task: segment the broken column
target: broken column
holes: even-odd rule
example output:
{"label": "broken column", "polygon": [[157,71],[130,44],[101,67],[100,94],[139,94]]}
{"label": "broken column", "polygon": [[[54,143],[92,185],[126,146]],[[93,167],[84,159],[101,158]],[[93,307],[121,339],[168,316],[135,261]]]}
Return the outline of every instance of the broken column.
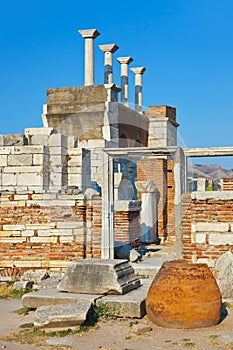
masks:
{"label": "broken column", "polygon": [[121,65],[121,102],[127,105],[128,103],[128,66],[133,60],[133,58],[131,57],[118,57],[117,59],[118,61]]}
{"label": "broken column", "polygon": [[135,110],[140,111],[142,111],[142,75],[146,70],[146,68],[144,67],[137,67],[135,68],[131,68],[131,70],[135,75]]}
{"label": "broken column", "polygon": [[157,226],[158,217],[157,202],[157,195],[156,197],[157,188],[153,181],[138,181],[134,183],[136,184],[137,191],[141,193],[142,206],[141,213],[141,229],[142,241],[148,243],[153,243],[158,241]]}
{"label": "broken column", "polygon": [[84,83],[86,86],[89,85],[94,85],[94,39],[100,34],[97,29],[91,29],[87,30],[79,30],[79,32],[85,40],[85,76]]}
{"label": "broken column", "polygon": [[100,50],[104,52],[104,84],[112,84],[113,82],[113,77],[112,58],[112,54],[117,51],[119,47],[115,44],[106,44],[104,45],[99,45]]}

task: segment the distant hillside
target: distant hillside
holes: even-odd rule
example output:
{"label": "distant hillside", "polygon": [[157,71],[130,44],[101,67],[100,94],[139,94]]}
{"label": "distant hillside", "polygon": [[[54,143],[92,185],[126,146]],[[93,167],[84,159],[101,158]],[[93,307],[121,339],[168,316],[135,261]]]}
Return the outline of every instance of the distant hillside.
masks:
{"label": "distant hillside", "polygon": [[189,166],[189,172],[188,176],[193,177],[200,177],[211,178],[214,180],[218,180],[222,178],[233,178],[233,168],[232,170],[228,170],[221,167],[222,166],[215,165],[211,165],[209,164],[205,165],[201,165],[195,164],[196,165]]}

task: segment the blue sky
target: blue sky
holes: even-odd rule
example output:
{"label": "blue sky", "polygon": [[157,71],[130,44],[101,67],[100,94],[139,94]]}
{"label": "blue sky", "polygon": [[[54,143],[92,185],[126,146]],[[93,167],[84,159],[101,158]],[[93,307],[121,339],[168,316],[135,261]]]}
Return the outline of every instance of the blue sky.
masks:
{"label": "blue sky", "polygon": [[[232,106],[233,84],[233,0],[155,0],[138,2],[130,0],[121,2],[117,1],[39,0],[11,0],[0,2],[0,75],[1,133],[22,133],[25,127],[42,127],[41,116],[42,106],[46,101],[46,88],[83,85],[83,38],[77,33],[78,29],[96,28],[102,33],[95,41],[95,84],[103,84],[103,54],[96,45],[115,42],[121,48],[114,54],[114,58],[121,56],[130,55],[135,59],[131,66],[146,66],[147,70],[143,77],[143,106],[167,104],[177,107],[177,119],[180,124],[179,133],[187,147],[232,146],[233,112]],[[114,82],[119,85],[120,64],[114,59]],[[130,76],[130,99],[133,104],[133,89],[134,79],[133,72]],[[220,163],[228,168],[233,168],[233,160],[228,158]],[[214,159],[209,159],[208,163],[215,163]]]}

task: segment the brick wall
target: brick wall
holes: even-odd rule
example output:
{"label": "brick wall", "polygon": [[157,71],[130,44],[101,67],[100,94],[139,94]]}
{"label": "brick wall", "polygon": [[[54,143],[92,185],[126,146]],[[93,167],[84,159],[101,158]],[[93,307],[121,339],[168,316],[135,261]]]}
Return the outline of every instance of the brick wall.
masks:
{"label": "brick wall", "polygon": [[191,194],[183,196],[183,209],[182,229],[183,235],[183,257],[194,262],[204,262],[211,266],[213,266],[217,258],[224,253],[229,250],[233,251],[233,191],[217,191],[215,192],[194,192]]}
{"label": "brick wall", "polygon": [[233,191],[233,178],[223,178],[222,181],[222,190],[227,191]]}
{"label": "brick wall", "polygon": [[[67,267],[70,262],[86,258],[93,258],[97,259],[101,258],[102,207],[102,198],[97,195],[92,196],[91,199],[86,199],[83,194],[58,194],[54,193],[30,194],[2,193],[0,197],[0,276],[10,276],[21,275],[26,269],[38,269],[43,268],[55,270],[62,270]],[[117,211],[115,217],[115,240],[120,240],[128,242],[137,239],[140,235],[139,210],[135,211]]]}

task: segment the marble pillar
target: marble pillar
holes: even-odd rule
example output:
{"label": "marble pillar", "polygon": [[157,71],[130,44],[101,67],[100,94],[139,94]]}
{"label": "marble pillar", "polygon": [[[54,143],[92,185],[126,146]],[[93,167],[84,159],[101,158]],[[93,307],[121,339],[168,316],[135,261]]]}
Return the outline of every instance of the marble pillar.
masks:
{"label": "marble pillar", "polygon": [[135,109],[140,112],[141,110],[142,112],[142,76],[146,69],[145,67],[137,67],[135,68],[131,68],[131,70],[135,75]]}
{"label": "marble pillar", "polygon": [[133,58],[128,56],[129,57],[118,57],[117,59],[120,64],[121,64],[121,103],[128,105],[128,66],[133,60]]}
{"label": "marble pillar", "polygon": [[100,34],[97,29],[90,29],[86,30],[79,30],[79,32],[85,40],[85,75],[84,82],[85,86],[92,85],[94,85],[94,39]]}
{"label": "marble pillar", "polygon": [[137,191],[141,193],[142,208],[141,211],[141,238],[143,242],[148,243],[158,243],[158,231],[157,227],[158,217],[157,192],[157,187],[153,181],[136,181],[135,183]]}
{"label": "marble pillar", "polygon": [[119,47],[115,44],[106,44],[104,45],[99,45],[99,49],[104,52],[104,84],[112,84],[113,82],[113,75],[112,58],[112,54],[117,51]]}

